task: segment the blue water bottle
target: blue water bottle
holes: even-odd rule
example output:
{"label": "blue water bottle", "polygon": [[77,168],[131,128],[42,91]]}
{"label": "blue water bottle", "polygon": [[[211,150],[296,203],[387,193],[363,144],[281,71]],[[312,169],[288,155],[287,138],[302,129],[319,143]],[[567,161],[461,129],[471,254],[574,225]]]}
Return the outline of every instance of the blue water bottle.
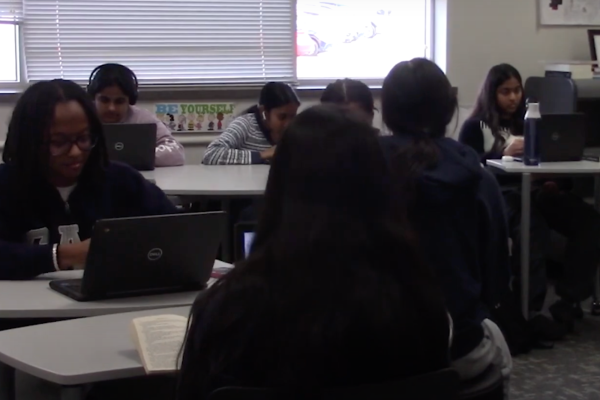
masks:
{"label": "blue water bottle", "polygon": [[527,110],[524,123],[524,148],[523,163],[526,165],[538,165],[540,161],[540,141],[539,137],[541,133],[540,128],[541,117],[539,103],[533,101],[528,99],[527,104]]}

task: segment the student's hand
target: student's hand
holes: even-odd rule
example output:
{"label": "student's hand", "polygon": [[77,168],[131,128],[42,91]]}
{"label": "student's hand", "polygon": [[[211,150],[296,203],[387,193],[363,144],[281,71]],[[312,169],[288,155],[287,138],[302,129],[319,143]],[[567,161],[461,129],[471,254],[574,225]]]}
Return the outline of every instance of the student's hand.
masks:
{"label": "student's hand", "polygon": [[523,138],[519,137],[516,137],[505,149],[503,155],[508,156],[519,156],[523,154],[524,148],[524,142]]}
{"label": "student's hand", "polygon": [[57,254],[59,269],[63,270],[72,268],[81,269],[85,265],[90,245],[90,238],[79,243],[67,244],[58,246]]}
{"label": "student's hand", "polygon": [[262,152],[261,151],[260,155],[263,160],[270,160],[272,159],[274,155],[276,150],[276,146],[274,146]]}

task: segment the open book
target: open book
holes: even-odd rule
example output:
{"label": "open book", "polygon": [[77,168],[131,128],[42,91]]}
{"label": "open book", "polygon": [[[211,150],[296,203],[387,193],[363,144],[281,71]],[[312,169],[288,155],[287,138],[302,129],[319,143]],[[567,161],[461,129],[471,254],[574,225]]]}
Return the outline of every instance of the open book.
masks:
{"label": "open book", "polygon": [[131,327],[134,342],[141,358],[142,363],[147,374],[155,374],[173,372],[178,369],[178,358],[180,350],[182,346],[188,322],[188,318],[177,315],[154,315],[156,316],[140,317],[132,320]]}

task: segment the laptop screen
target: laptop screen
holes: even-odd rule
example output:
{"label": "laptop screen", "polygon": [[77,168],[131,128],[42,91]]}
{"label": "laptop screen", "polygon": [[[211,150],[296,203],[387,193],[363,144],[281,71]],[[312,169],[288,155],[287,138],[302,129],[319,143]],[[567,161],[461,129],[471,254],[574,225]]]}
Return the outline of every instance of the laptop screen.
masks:
{"label": "laptop screen", "polygon": [[251,248],[255,233],[253,232],[244,232],[244,239],[243,237],[244,243],[244,252],[243,257],[246,258],[250,253]]}
{"label": "laptop screen", "polygon": [[254,238],[256,229],[256,223],[252,222],[243,222],[235,225],[234,229],[235,243],[235,261],[240,261],[248,257],[250,253]]}

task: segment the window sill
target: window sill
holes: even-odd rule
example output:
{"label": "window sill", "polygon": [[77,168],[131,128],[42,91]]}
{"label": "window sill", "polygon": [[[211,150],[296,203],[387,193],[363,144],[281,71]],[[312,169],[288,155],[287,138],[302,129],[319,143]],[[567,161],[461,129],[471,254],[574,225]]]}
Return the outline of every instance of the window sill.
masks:
{"label": "window sill", "polygon": [[[171,87],[140,88],[139,102],[157,102],[180,101],[186,101],[186,100],[199,102],[203,101],[207,102],[245,100],[259,98],[260,87],[221,88],[201,87],[188,86],[190,87]],[[301,94],[301,98],[319,98],[325,87],[311,87],[300,87],[296,90]],[[14,90],[0,90],[0,104],[14,104],[17,100],[21,92]],[[372,89],[374,96],[380,95],[381,87],[376,87]]]}
{"label": "window sill", "polygon": [[[157,88],[141,88],[139,98],[141,102],[192,101],[199,102],[232,101],[254,99],[259,98],[260,88],[252,87],[228,88],[190,87],[179,87],[169,88],[165,87]],[[301,99],[319,99],[325,87],[309,86],[296,88],[300,95]],[[20,91],[0,90],[0,104],[14,104],[17,100],[21,92]],[[381,93],[381,87],[372,87],[371,90],[376,99],[380,97]],[[454,87],[456,95],[458,95],[458,88]]]}

